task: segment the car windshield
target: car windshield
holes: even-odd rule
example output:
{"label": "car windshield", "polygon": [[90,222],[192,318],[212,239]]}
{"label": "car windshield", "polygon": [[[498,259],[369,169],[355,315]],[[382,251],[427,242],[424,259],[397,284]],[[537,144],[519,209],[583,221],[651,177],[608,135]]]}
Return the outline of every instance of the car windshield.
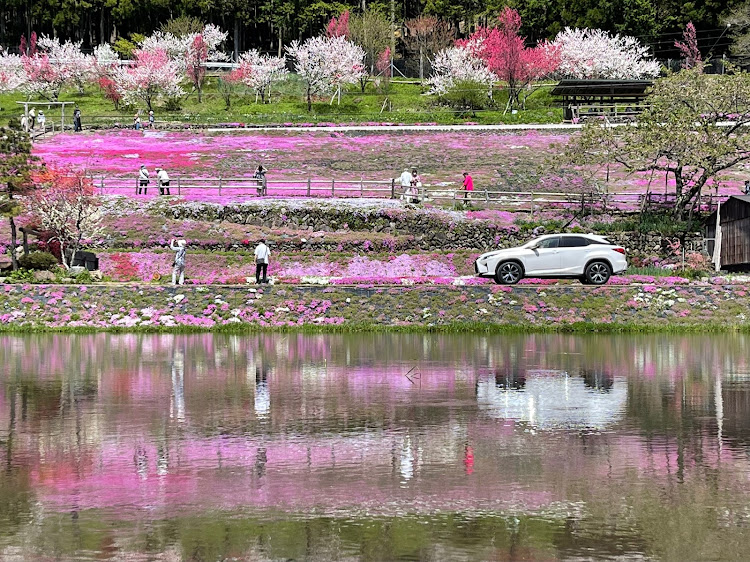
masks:
{"label": "car windshield", "polygon": [[525,248],[529,248],[538,245],[541,241],[545,239],[545,237],[538,237],[526,243],[522,246],[520,247]]}

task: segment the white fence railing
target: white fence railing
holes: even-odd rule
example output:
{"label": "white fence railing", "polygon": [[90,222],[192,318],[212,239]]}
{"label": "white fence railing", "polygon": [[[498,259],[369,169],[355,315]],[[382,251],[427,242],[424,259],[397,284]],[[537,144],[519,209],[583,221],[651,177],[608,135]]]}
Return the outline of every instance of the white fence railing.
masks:
{"label": "white fence railing", "polygon": [[[355,179],[326,179],[298,178],[260,179],[252,177],[193,177],[175,175],[170,178],[169,193],[173,195],[233,195],[239,197],[286,197],[402,199],[413,203],[433,202],[455,206],[464,205],[530,212],[560,208],[580,207],[582,211],[589,210],[632,212],[672,208],[675,203],[673,194],[627,192],[524,192],[493,189],[477,189],[467,191],[460,187],[441,185],[423,185],[417,188],[404,188],[394,179],[375,180]],[[113,193],[138,194],[142,187],[137,177],[98,176],[93,178],[96,188],[103,194]],[[695,200],[695,210],[712,211],[728,197],[709,193]],[[144,195],[159,194],[159,186],[156,178],[152,177]]]}

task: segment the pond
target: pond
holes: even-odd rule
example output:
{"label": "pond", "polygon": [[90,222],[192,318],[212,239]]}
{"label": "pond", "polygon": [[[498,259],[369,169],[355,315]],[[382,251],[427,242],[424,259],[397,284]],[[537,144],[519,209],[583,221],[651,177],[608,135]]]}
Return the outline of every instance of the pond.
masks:
{"label": "pond", "polygon": [[663,336],[360,334],[146,335],[104,333],[92,335],[0,335],[0,559],[58,558],[152,560],[281,560],[462,560],[634,558],[697,559],[740,559],[750,546],[750,336]]}

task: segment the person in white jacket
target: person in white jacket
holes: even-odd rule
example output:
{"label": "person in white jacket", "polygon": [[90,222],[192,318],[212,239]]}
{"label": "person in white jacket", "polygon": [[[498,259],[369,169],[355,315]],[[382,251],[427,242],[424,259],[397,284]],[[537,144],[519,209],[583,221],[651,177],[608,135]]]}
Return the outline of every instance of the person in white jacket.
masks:
{"label": "person in white jacket", "polygon": [[[256,261],[256,283],[268,283],[267,276],[267,269],[269,262],[270,251],[263,238],[255,249],[254,253]],[[260,278],[262,273],[262,279]]]}
{"label": "person in white jacket", "polygon": [[170,190],[169,186],[170,184],[170,180],[169,176],[165,170],[161,168],[156,168],[158,184],[160,193],[160,195],[170,195]]}
{"label": "person in white jacket", "polygon": [[184,286],[184,275],[186,251],[186,241],[183,239],[176,241],[173,238],[170,242],[170,249],[175,252],[175,257],[173,262],[172,283],[174,285],[179,284]]}
{"label": "person in white jacket", "polygon": [[145,165],[141,165],[139,172],[138,185],[137,194],[147,194],[147,190],[149,183],[149,172]]}

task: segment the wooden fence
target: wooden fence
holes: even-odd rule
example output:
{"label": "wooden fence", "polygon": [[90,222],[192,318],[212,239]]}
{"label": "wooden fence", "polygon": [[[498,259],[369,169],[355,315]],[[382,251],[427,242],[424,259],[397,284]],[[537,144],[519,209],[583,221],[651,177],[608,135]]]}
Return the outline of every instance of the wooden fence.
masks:
{"label": "wooden fence", "polygon": [[[402,199],[418,203],[427,202],[453,206],[468,205],[477,208],[493,208],[501,210],[526,211],[532,214],[537,211],[576,207],[588,212],[637,212],[669,209],[675,206],[675,196],[671,194],[624,192],[596,192],[574,193],[552,192],[527,192],[480,189],[467,191],[460,187],[433,185],[423,185],[415,190],[401,187],[395,179],[380,180],[291,178],[262,180],[251,177],[189,177],[177,175],[170,178],[170,194],[175,195],[201,194],[206,195],[233,195],[240,198],[250,198],[266,196],[284,197]],[[140,182],[136,176],[122,177],[102,176],[93,178],[95,185],[102,194],[123,193],[137,194]],[[706,194],[696,200],[694,209],[710,213],[728,197]],[[157,179],[153,176],[148,187],[153,195],[158,195],[159,191]]]}

